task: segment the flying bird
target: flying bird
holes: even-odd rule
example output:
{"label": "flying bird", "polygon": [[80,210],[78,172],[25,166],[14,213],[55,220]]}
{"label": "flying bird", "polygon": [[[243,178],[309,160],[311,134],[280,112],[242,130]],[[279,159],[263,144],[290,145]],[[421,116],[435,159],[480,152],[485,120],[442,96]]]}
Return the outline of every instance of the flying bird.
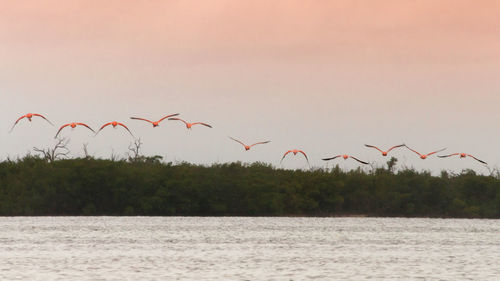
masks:
{"label": "flying bird", "polygon": [[351,158],[363,164],[369,164],[368,162],[362,161],[355,157],[349,155],[345,155],[346,154],[342,155],[338,155],[333,157],[328,158],[324,158],[321,160],[327,161],[335,159],[341,157],[345,160],[348,160],[346,159]]}
{"label": "flying bird", "polygon": [[454,154],[444,155],[438,155],[439,158],[444,158],[452,156],[459,155],[460,158],[466,158],[468,156],[484,164],[488,164],[486,162],[481,160],[477,158],[472,155],[465,153],[452,153]]}
{"label": "flying bird", "polygon": [[202,122],[198,122],[190,123],[185,121],[185,120],[178,118],[169,118],[169,120],[174,120],[181,121],[185,124],[187,129],[192,129],[190,128],[194,125],[198,125],[196,124],[202,125],[207,127],[212,128],[212,126],[208,124]]}
{"label": "flying bird", "polygon": [[96,135],[103,129],[108,126],[111,125],[114,127],[112,128],[116,128],[116,126],[121,126],[127,130],[130,134],[133,138],[134,137],[133,135],[127,126],[122,123],[115,121],[111,122],[105,124],[97,131]]}
{"label": "flying bird", "polygon": [[69,123],[62,126],[60,128],[54,138],[57,138],[58,134],[62,131],[61,130],[68,126],[72,127],[70,128],[75,128],[77,126],[83,126],[89,129],[93,132],[95,133],[95,131],[87,125],[83,123],[78,123],[72,122],[74,123]]}
{"label": "flying bird", "polygon": [[150,123],[155,127],[159,126],[159,123],[165,119],[171,117],[180,115],[177,113],[175,114],[168,115],[162,118],[157,121],[151,121],[147,119],[136,117],[130,117],[130,119],[136,120],[140,120],[145,121]]}
{"label": "flying bird", "polygon": [[228,137],[231,139],[239,143],[244,146],[244,147],[246,151],[250,150],[250,148],[256,145],[261,144],[265,144],[270,142],[271,141],[258,142],[251,145],[247,145],[240,141],[231,137]]}
{"label": "flying bird", "polygon": [[365,144],[366,147],[373,148],[381,152],[382,154],[382,156],[387,156],[390,151],[396,148],[398,148],[406,145],[403,144],[394,146],[390,148],[386,151],[384,151],[375,146],[371,145]]}
{"label": "flying bird", "polygon": [[11,132],[17,124],[18,122],[24,118],[26,118],[31,122],[33,117],[35,116],[40,117],[47,121],[47,122],[53,126],[53,123],[48,120],[47,118],[40,114],[32,113],[28,113],[22,116],[17,119],[12,127],[9,132]]}
{"label": "flying bird", "polygon": [[416,151],[405,145],[408,149],[414,152],[419,155],[421,159],[425,159],[429,156],[436,153],[440,152],[446,149],[447,148],[445,148],[435,151],[425,154],[422,154]]}
{"label": "flying bird", "polygon": [[281,164],[283,160],[286,156],[287,154],[292,153],[295,155],[298,153],[299,153],[303,154],[309,166],[309,163],[308,158],[305,152],[301,150],[293,149],[292,150],[288,150],[283,156],[280,162],[280,164]]}

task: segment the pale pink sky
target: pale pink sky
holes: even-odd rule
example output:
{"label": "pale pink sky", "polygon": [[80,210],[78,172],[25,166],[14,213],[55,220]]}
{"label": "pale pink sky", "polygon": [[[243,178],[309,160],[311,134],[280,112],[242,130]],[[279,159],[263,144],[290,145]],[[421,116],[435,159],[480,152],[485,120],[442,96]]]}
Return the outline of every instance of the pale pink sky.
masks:
{"label": "pale pink sky", "polygon": [[[144,143],[144,154],[167,156],[166,160],[204,163],[259,160],[278,165],[283,152],[291,148],[301,148],[308,152],[313,166],[324,166],[320,158],[341,153],[349,153],[379,164],[387,160],[362,146],[365,142],[388,147],[403,142],[425,152],[448,146],[447,152],[469,152],[491,163],[493,167],[499,165],[500,148],[495,147],[500,136],[498,127],[500,96],[500,1],[229,1],[2,1],[0,12],[0,92],[2,97],[0,135],[3,143],[0,157],[22,155],[34,146],[46,146],[52,143],[56,129],[41,122],[20,123],[12,134],[7,133],[16,117],[27,112],[44,113],[57,125],[73,121],[83,121],[94,127],[111,120],[124,121]],[[81,130],[65,132],[70,137],[73,155],[80,155],[82,142],[88,142],[90,151],[100,157],[124,153],[131,139],[117,130],[110,130],[95,138]],[[468,159],[429,159],[423,162],[407,151],[395,153],[408,167],[458,170],[470,167],[482,173],[485,169]],[[170,121],[155,129],[127,118],[136,115],[154,119],[175,111],[191,121],[205,121],[214,125],[214,129],[196,128],[187,134],[181,125]],[[273,142],[246,153],[236,144],[227,139],[228,134],[249,142],[269,139]],[[292,158],[284,161],[286,167],[303,167],[301,160]],[[355,167],[353,163],[341,161],[343,168]]]}

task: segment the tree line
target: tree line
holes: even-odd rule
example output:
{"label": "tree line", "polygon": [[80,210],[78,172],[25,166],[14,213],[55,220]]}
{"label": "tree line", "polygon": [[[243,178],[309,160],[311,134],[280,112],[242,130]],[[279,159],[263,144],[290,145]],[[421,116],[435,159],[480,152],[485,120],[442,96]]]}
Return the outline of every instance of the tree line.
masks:
{"label": "tree line", "polygon": [[163,162],[160,156],[148,157],[136,155],[127,159],[97,159],[90,156],[72,159],[51,159],[49,153],[44,157],[28,155],[20,159],[0,161],[0,216],[112,215],[177,216],[374,216],[500,218],[500,176],[496,175],[477,175],[473,170],[466,170],[459,174],[450,174],[444,171],[437,177],[426,171],[416,171],[412,169],[393,170],[397,160],[392,157],[387,163],[387,167],[374,169],[369,172],[358,170],[343,171],[338,166],[331,169],[291,170],[280,169],[264,163],[243,164],[239,162],[206,166],[187,163],[172,164]]}

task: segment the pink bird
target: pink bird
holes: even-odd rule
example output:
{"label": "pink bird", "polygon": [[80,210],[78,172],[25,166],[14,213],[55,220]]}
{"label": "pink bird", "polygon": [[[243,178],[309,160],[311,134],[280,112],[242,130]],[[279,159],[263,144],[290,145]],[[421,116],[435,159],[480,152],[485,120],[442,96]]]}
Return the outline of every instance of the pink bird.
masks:
{"label": "pink bird", "polygon": [[159,126],[159,123],[165,119],[167,119],[167,118],[179,115],[178,113],[176,114],[174,114],[168,115],[162,118],[157,121],[151,121],[147,119],[136,117],[130,117],[131,119],[136,120],[140,120],[145,121],[150,123],[155,127]]}
{"label": "pink bird", "polygon": [[403,144],[394,146],[390,148],[386,151],[384,151],[375,146],[366,144],[364,145],[367,147],[373,148],[381,152],[382,154],[382,156],[387,156],[390,151],[396,148],[398,148],[406,145]]}
{"label": "pink bird", "polygon": [[185,120],[178,118],[169,118],[169,120],[175,120],[183,122],[185,124],[187,129],[192,129],[190,128],[194,125],[198,125],[196,124],[202,125],[207,127],[212,128],[212,126],[208,124],[202,122],[198,122],[190,123],[185,121]]}
{"label": "pink bird", "polygon": [[57,138],[58,134],[62,131],[61,130],[68,126],[70,126],[72,129],[79,125],[79,126],[83,126],[89,129],[93,132],[95,133],[95,131],[87,125],[83,123],[78,123],[72,122],[74,123],[69,123],[62,126],[60,128],[54,138]]}
{"label": "pink bird", "polygon": [[122,123],[115,121],[111,122],[105,124],[97,131],[96,135],[103,129],[108,126],[111,125],[114,127],[112,128],[116,128],[116,126],[121,126],[127,130],[130,134],[133,138],[134,137],[133,135],[127,126]]}
{"label": "pink bird", "polygon": [[429,156],[436,153],[440,152],[446,149],[447,148],[445,148],[435,151],[425,154],[422,154],[412,149],[405,145],[408,149],[414,152],[419,155],[421,159],[425,159]]}
{"label": "pink bird", "polygon": [[486,162],[481,160],[477,158],[472,155],[465,153],[452,153],[454,154],[444,155],[438,155],[439,158],[444,158],[452,156],[459,155],[460,158],[466,158],[468,156],[484,164],[488,164]]}
{"label": "pink bird", "polygon": [[28,113],[22,116],[17,119],[12,127],[9,132],[11,132],[17,124],[18,122],[24,118],[26,118],[31,122],[33,117],[35,116],[40,117],[47,121],[49,124],[53,125],[47,118],[40,114],[32,113]]}
{"label": "pink bird", "polygon": [[346,159],[351,158],[363,164],[369,164],[368,162],[362,161],[355,157],[349,155],[345,155],[346,154],[342,155],[338,155],[333,157],[328,158],[324,158],[321,160],[327,161],[335,159],[341,157],[345,160],[348,160]]}
{"label": "pink bird", "polygon": [[270,142],[271,141],[258,142],[251,145],[247,145],[240,141],[231,137],[228,137],[231,139],[239,143],[244,146],[244,147],[246,151],[250,150],[250,148],[256,145],[261,144],[265,144]]}
{"label": "pink bird", "polygon": [[309,164],[308,158],[305,152],[301,150],[293,149],[292,150],[288,150],[283,156],[280,162],[281,165],[281,163],[286,156],[287,154],[292,153],[295,155],[298,153],[299,153],[303,154],[308,164]]}

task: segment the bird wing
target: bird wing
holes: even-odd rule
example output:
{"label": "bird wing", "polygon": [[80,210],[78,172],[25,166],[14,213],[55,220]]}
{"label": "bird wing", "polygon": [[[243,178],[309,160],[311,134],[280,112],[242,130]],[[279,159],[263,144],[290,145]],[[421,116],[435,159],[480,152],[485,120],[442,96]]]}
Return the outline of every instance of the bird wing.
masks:
{"label": "bird wing", "polygon": [[10,133],[14,128],[18,122],[22,119],[26,117],[26,115],[22,115],[24,116],[19,117],[15,122],[9,132]]}
{"label": "bird wing", "polygon": [[306,160],[308,163],[309,164],[308,158],[305,152],[301,150],[297,151],[301,153],[302,153],[306,159]]}
{"label": "bird wing", "polygon": [[429,156],[436,153],[440,152],[446,149],[447,148],[445,148],[435,151],[432,152],[427,154],[427,156]]}
{"label": "bird wing", "polygon": [[180,118],[170,118],[167,120],[175,120],[183,122],[187,127],[187,122],[184,120]]}
{"label": "bird wing", "polygon": [[376,149],[382,153],[383,153],[383,151],[377,147],[372,145],[365,144],[366,147],[368,147]]}
{"label": "bird wing", "polygon": [[136,117],[130,117],[130,119],[136,120],[140,120],[145,121],[150,123],[154,123],[153,122],[147,119]]}
{"label": "bird wing", "polygon": [[406,145],[402,144],[401,145],[397,145],[390,148],[389,148],[387,152],[389,152],[394,149],[397,148],[404,146]]}
{"label": "bird wing", "polygon": [[111,122],[104,124],[95,134],[97,135],[99,132],[107,126],[112,124],[112,122]]}
{"label": "bird wing", "polygon": [[362,161],[355,157],[352,156],[348,156],[351,158],[363,164],[370,164],[368,162]]}
{"label": "bird wing", "polygon": [[290,150],[286,152],[285,153],[282,158],[280,162],[281,163],[286,156],[288,154],[293,151]]}
{"label": "bird wing", "polygon": [[324,158],[321,160],[327,161],[335,159],[341,156],[342,155],[338,155],[333,157],[328,158]]}
{"label": "bird wing", "polygon": [[264,141],[262,142],[258,142],[251,145],[249,146],[252,147],[259,144],[266,144],[272,141]]}
{"label": "bird wing", "polygon": [[118,125],[122,126],[124,128],[130,133],[133,138],[134,136],[131,132],[127,126],[122,123],[119,123],[118,121]]}
{"label": "bird wing", "polygon": [[203,125],[207,127],[212,128],[212,126],[208,124],[201,122],[196,122],[191,124],[194,125],[198,124]]}
{"label": "bird wing", "polygon": [[50,124],[54,126],[54,124],[47,119],[47,118],[40,114],[33,114],[31,115],[40,117],[44,119]]}
{"label": "bird wing", "polygon": [[405,147],[406,147],[410,150],[421,156],[423,155],[418,152],[405,145]]}
{"label": "bird wing", "polygon": [[461,154],[459,153],[452,153],[454,154],[442,155],[438,155],[439,158],[444,158],[453,156]]}
{"label": "bird wing", "polygon": [[56,134],[54,138],[57,138],[58,135],[62,129],[70,125],[70,123],[67,124],[63,125],[62,125]]}
{"label": "bird wing", "polygon": [[484,164],[488,164],[486,162],[479,159],[473,156],[474,155],[467,154],[467,156],[469,156],[478,161]]}
{"label": "bird wing", "polygon": [[246,146],[244,143],[238,140],[231,137],[228,137],[234,141],[238,142],[239,143],[244,146]]}
{"label": "bird wing", "polygon": [[164,120],[164,119],[172,117],[177,116],[180,114],[178,113],[174,114],[171,114],[166,116],[162,118],[157,121],[158,123]]}
{"label": "bird wing", "polygon": [[84,126],[89,129],[93,132],[95,133],[95,131],[90,127],[84,123],[75,123],[78,125]]}

